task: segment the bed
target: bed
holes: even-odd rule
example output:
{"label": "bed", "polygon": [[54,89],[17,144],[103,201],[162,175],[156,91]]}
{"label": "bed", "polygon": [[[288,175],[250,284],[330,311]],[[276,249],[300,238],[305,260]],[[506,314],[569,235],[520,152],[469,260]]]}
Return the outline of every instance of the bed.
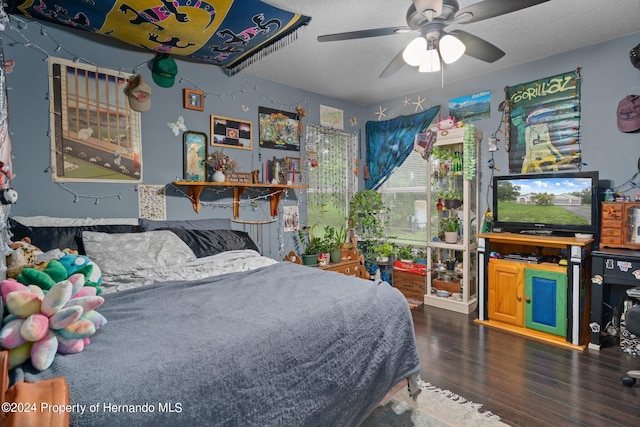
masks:
{"label": "bed", "polygon": [[[108,322],[91,339],[91,344],[78,354],[56,355],[49,369],[39,372],[28,361],[10,371],[11,384],[64,377],[69,387],[70,425],[93,426],[133,425],[325,426],[358,425],[396,384],[402,383],[417,396],[416,382],[420,368],[410,309],[403,295],[385,282],[365,280],[261,256],[247,234],[236,230],[170,226],[110,225],[36,227],[12,222],[15,238],[30,235],[33,244],[44,250],[77,244],[102,270],[104,303],[99,310]],[[66,241],[53,243],[62,233]]]}

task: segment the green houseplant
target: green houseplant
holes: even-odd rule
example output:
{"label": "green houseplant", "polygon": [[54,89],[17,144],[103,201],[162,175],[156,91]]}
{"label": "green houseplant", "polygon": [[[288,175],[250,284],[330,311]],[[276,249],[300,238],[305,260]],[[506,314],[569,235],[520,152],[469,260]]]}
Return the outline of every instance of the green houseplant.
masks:
{"label": "green houseplant", "polygon": [[407,246],[399,247],[397,251],[397,256],[403,261],[409,262],[413,262],[414,256],[413,249],[413,245],[409,245]]}
{"label": "green houseplant", "polygon": [[442,218],[440,222],[440,226],[441,230],[444,234],[444,239],[446,243],[456,243],[458,238],[458,233],[460,222],[458,215],[450,215],[450,216]]}
{"label": "green houseplant", "polygon": [[389,259],[396,249],[394,244],[389,242],[381,242],[371,248],[372,252],[376,255],[376,261],[382,263],[388,263]]}
{"label": "green houseplant", "polygon": [[463,201],[463,195],[461,191],[454,189],[450,189],[448,190],[442,191],[438,193],[438,197],[443,200],[444,207],[448,209],[458,209],[462,205]]}
{"label": "green houseplant", "polygon": [[384,236],[385,221],[387,210],[383,202],[381,194],[374,190],[363,190],[355,193],[350,202],[349,219],[350,226],[354,231],[359,240],[374,239],[382,239]]}

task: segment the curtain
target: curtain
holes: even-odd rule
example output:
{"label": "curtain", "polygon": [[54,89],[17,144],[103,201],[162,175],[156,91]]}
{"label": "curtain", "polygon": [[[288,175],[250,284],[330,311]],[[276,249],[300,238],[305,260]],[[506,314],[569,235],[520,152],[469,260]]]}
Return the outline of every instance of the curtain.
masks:
{"label": "curtain", "polygon": [[308,182],[308,214],[310,223],[321,222],[331,223],[335,221],[338,227],[340,222],[344,223],[348,214],[347,210],[349,201],[357,187],[356,163],[357,155],[357,133],[349,133],[335,129],[312,124],[305,125],[306,132],[305,145]]}
{"label": "curtain", "polygon": [[440,110],[440,106],[435,106],[420,113],[408,116],[401,116],[385,121],[370,121],[366,123],[366,129],[367,165],[369,169],[370,177],[366,182],[366,189],[376,189],[380,187],[397,167],[408,157],[413,148],[415,134],[420,133],[426,130]]}

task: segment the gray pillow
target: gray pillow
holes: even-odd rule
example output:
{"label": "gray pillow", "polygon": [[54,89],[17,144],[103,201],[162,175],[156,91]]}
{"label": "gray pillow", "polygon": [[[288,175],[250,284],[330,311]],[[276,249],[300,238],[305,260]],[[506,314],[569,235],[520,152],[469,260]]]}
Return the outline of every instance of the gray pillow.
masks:
{"label": "gray pillow", "polygon": [[163,221],[153,220],[139,218],[139,226],[146,231],[161,229],[172,229],[170,228],[178,229],[205,230],[211,230],[232,229],[232,224],[231,219],[224,219],[220,218],[216,219],[177,220],[167,220]]}

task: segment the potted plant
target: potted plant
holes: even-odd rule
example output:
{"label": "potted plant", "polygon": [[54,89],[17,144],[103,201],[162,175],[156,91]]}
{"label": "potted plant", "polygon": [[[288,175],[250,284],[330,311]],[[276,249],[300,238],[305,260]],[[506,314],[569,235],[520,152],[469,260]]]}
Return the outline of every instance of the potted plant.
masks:
{"label": "potted plant", "polygon": [[313,230],[315,226],[313,226],[305,231],[301,230],[303,229],[298,230],[298,235],[300,243],[302,247],[300,250],[302,251],[301,255],[302,261],[304,265],[316,265],[320,251],[321,247],[321,239],[317,236],[313,236]]}
{"label": "potted plant", "polygon": [[439,197],[443,200],[444,207],[448,209],[458,209],[462,205],[463,201],[463,196],[461,191],[454,189],[448,189],[450,190],[443,191],[439,193]]}
{"label": "potted plant", "polygon": [[362,190],[355,193],[350,202],[349,219],[350,226],[354,231],[359,240],[374,239],[380,239],[384,238],[385,215],[387,210],[383,202],[381,194],[374,190]]}
{"label": "potted plant", "polygon": [[346,242],[347,234],[346,228],[342,225],[338,230],[331,226],[326,226],[324,232],[324,240],[326,241],[326,245],[329,250],[330,254],[330,261],[333,263],[337,263],[341,261],[342,257],[342,248]]}
{"label": "potted plant", "polygon": [[395,249],[395,244],[388,242],[380,242],[380,243],[372,247],[372,251],[376,256],[376,262],[385,264],[389,262],[389,259],[393,253]]}
{"label": "potted plant", "polygon": [[442,232],[444,232],[444,239],[446,243],[457,243],[458,237],[458,233],[460,221],[458,215],[450,215],[450,216],[442,218],[440,225]]}
{"label": "potted plant", "polygon": [[413,245],[409,245],[407,246],[399,247],[397,251],[397,255],[400,259],[400,260],[404,262],[413,263],[414,256],[413,251]]}

